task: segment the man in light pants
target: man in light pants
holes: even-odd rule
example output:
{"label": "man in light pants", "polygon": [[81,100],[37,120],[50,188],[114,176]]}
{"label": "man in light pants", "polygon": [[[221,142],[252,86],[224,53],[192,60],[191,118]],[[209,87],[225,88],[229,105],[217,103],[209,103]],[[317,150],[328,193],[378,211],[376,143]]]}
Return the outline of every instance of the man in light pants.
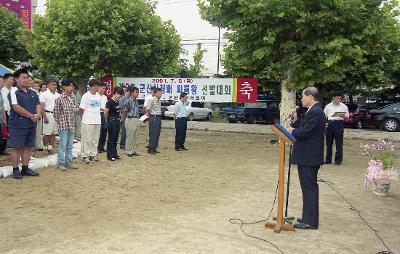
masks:
{"label": "man in light pants", "polygon": [[[42,130],[43,132],[43,120],[41,117],[37,122],[36,131],[35,146],[35,150],[38,151],[43,151],[44,148],[43,143]],[[36,92],[39,97],[40,97],[40,85],[37,81],[36,83],[33,77],[30,77],[31,79],[34,83],[33,87],[31,89]]]}
{"label": "man in light pants", "polygon": [[59,142],[57,156],[57,160],[58,168],[64,171],[68,168],[69,169],[77,169],[77,167],[72,164],[72,152],[74,136],[75,126],[75,114],[79,109],[76,104],[75,99],[72,95],[74,89],[74,85],[73,81],[67,79],[62,81],[62,84],[64,92],[55,102],[54,111],[54,118],[57,123],[59,134]]}
{"label": "man in light pants", "polygon": [[100,81],[96,79],[92,79],[88,81],[89,91],[85,93],[82,97],[80,105],[80,109],[82,114],[81,135],[82,148],[81,150],[82,162],[87,165],[90,165],[94,162],[98,161],[96,158],[97,152],[97,148],[100,134],[101,118],[100,114],[101,106],[101,98],[98,92]]}
{"label": "man in light pants", "polygon": [[[148,113],[148,107],[149,103],[154,97],[156,93],[156,87],[154,86],[152,87],[151,88],[150,92],[146,97],[143,106],[144,114],[145,114],[149,117],[151,116]],[[146,126],[146,138],[148,142],[150,138],[149,126]],[[147,144],[146,148],[150,147]]]}
{"label": "man in light pants", "polygon": [[129,90],[131,94],[131,97],[125,101],[124,108],[124,115],[126,119],[125,121],[126,135],[126,143],[125,150],[128,156],[129,157],[140,156],[136,151],[138,140],[140,124],[139,115],[139,105],[137,99],[140,90],[136,87],[130,87]]}

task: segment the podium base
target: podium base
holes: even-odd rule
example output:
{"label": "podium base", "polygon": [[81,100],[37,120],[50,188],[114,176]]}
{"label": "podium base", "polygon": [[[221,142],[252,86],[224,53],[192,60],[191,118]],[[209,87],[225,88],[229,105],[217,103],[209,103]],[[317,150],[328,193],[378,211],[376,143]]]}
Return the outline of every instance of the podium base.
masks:
{"label": "podium base", "polygon": [[268,228],[273,229],[275,233],[279,233],[283,230],[284,231],[295,231],[295,229],[293,225],[287,224],[283,224],[272,222],[266,222],[265,227]]}
{"label": "podium base", "polygon": [[[293,223],[295,219],[295,217],[284,217],[283,220],[285,224],[288,224],[293,225]],[[277,218],[275,217],[273,217],[273,221],[277,221]]]}

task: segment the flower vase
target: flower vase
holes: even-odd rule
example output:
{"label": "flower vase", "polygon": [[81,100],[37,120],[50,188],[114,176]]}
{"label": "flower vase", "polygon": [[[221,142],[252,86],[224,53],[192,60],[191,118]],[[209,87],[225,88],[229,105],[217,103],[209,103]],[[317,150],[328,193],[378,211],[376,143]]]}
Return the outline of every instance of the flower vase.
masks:
{"label": "flower vase", "polygon": [[387,196],[390,188],[390,181],[387,183],[381,183],[376,186],[375,187],[374,194],[378,196],[384,197]]}
{"label": "flower vase", "polygon": [[391,180],[390,180],[393,173],[393,169],[392,168],[388,169],[383,168],[383,163],[379,160],[370,160],[366,172],[364,183],[364,187],[366,188],[368,184],[368,182],[372,182],[374,186],[374,194],[382,197],[387,196],[390,188]]}

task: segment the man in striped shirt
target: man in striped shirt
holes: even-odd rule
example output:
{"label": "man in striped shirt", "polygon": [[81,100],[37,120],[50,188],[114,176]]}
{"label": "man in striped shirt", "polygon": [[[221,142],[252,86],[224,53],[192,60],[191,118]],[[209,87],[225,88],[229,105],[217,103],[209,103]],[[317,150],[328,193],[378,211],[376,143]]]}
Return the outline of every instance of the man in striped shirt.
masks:
{"label": "man in striped shirt", "polygon": [[57,158],[58,168],[62,170],[71,169],[76,169],[77,167],[73,166],[72,161],[72,150],[74,137],[75,127],[75,113],[79,111],[79,109],[72,94],[74,89],[74,85],[73,81],[67,79],[62,81],[62,84],[64,92],[60,97],[55,100],[54,113],[54,117],[57,124],[58,129],[59,133],[59,143],[58,147]]}

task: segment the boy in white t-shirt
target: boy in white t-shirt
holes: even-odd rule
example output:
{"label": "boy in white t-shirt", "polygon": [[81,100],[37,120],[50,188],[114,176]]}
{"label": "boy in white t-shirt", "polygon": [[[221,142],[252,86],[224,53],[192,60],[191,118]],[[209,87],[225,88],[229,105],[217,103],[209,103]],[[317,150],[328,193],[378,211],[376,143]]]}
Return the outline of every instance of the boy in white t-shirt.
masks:
{"label": "boy in white t-shirt", "polygon": [[82,116],[81,133],[81,142],[82,146],[81,149],[82,163],[89,165],[96,161],[97,149],[100,134],[101,118],[100,113],[102,109],[101,96],[97,93],[100,85],[100,81],[96,79],[92,79],[88,81],[89,91],[84,94],[81,99],[80,107]]}

